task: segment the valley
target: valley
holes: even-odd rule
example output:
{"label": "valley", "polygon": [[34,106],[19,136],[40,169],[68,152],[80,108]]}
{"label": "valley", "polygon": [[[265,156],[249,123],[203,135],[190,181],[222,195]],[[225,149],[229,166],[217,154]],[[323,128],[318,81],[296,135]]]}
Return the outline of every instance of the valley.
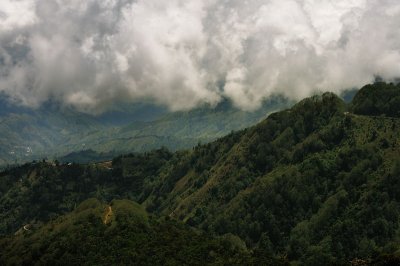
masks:
{"label": "valley", "polygon": [[226,101],[215,107],[204,107],[188,112],[168,112],[160,107],[142,104],[132,105],[124,105],[118,112],[112,110],[97,116],[81,113],[71,110],[59,110],[54,107],[44,107],[33,112],[20,108],[5,108],[0,114],[0,166],[4,166],[45,159],[86,163],[92,161],[99,161],[112,158],[123,153],[148,151],[164,146],[172,150],[189,148],[199,143],[205,143],[227,134],[233,130],[238,130],[256,123],[262,119],[269,113],[284,108],[291,102],[279,97],[266,102],[257,112],[247,112],[239,110]]}

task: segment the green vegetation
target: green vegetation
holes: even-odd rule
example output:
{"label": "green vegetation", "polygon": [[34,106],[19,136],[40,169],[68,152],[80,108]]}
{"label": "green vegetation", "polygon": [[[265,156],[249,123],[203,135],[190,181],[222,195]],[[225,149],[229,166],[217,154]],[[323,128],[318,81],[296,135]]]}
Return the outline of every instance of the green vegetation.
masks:
{"label": "green vegetation", "polygon": [[[117,157],[111,162],[84,165],[72,164],[54,165],[44,162],[9,169],[0,176],[0,232],[5,235],[12,234],[27,224],[32,224],[41,230],[43,224],[71,211],[86,198],[95,198],[105,202],[128,199],[139,203],[150,215],[135,216],[138,222],[148,216],[150,228],[154,217],[168,217],[181,227],[181,222],[204,233],[209,239],[218,239],[221,235],[238,242],[253,260],[263,257],[272,258],[286,258],[294,265],[346,264],[350,261],[374,265],[384,265],[389,261],[399,261],[400,242],[400,120],[394,108],[379,107],[372,113],[365,113],[359,108],[372,96],[376,106],[382,106],[374,95],[389,93],[392,100],[400,96],[400,88],[390,84],[377,83],[361,89],[349,106],[334,94],[328,93],[303,100],[290,109],[270,115],[267,119],[253,127],[232,133],[216,141],[203,145],[198,145],[190,150],[171,152],[165,148],[141,154],[131,154]],[[16,237],[9,237],[7,241],[18,241]]]}
{"label": "green vegetation", "polygon": [[[0,246],[2,253],[0,260],[3,264],[12,265],[42,264],[49,265],[197,265],[257,265],[264,264],[285,265],[283,261],[265,257],[257,257],[238,244],[236,239],[227,237],[217,238],[212,238],[200,232],[195,231],[187,226],[172,220],[158,220],[153,217],[149,217],[143,208],[136,203],[126,200],[114,201],[108,206],[95,199],[89,199],[84,202],[71,213],[61,217],[36,230],[28,229],[20,232],[15,236],[0,240]],[[108,223],[103,223],[104,209],[113,208],[112,220]]]}
{"label": "green vegetation", "polygon": [[223,102],[215,107],[206,106],[187,112],[169,112],[157,110],[155,106],[145,108],[135,105],[104,114],[99,117],[89,115],[70,110],[58,110],[54,108],[45,108],[35,111],[21,110],[5,110],[3,113],[0,98],[0,166],[3,166],[45,158],[57,158],[62,161],[85,163],[113,158],[115,155],[132,152],[142,152],[160,148],[164,146],[172,150],[191,148],[200,142],[204,143],[214,140],[227,134],[233,130],[238,130],[252,125],[265,118],[267,114],[288,106],[288,100],[278,98],[266,102],[257,112],[245,112],[234,107],[228,102]]}
{"label": "green vegetation", "polygon": [[376,116],[382,115],[392,117],[400,117],[400,97],[399,93],[400,85],[399,83],[397,86],[391,83],[389,84],[382,82],[377,82],[376,84],[370,85],[365,86],[362,91],[357,94],[353,101],[352,110],[357,114]]}

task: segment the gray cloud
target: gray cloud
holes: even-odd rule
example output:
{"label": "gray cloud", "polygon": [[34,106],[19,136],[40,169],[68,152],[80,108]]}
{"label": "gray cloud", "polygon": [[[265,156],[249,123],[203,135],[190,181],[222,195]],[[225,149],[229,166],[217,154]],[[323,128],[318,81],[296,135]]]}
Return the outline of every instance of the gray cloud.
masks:
{"label": "gray cloud", "polygon": [[299,99],[321,90],[340,91],[348,88],[361,86],[372,81],[377,74],[388,80],[400,77],[400,3],[396,0],[209,0],[172,0],[168,1],[156,0],[1,0],[0,8],[0,91],[18,103],[35,107],[50,99],[90,112],[101,110],[116,101],[128,101],[151,100],[175,110],[189,109],[203,103],[214,105],[225,97],[230,98],[239,108],[254,109],[266,98],[274,94],[282,94],[294,99]]}

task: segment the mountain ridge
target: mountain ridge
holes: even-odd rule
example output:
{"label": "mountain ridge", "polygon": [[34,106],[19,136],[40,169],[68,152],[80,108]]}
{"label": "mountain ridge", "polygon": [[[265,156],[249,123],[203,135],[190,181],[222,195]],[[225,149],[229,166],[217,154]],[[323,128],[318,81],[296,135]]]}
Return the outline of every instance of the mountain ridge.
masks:
{"label": "mountain ridge", "polygon": [[[290,109],[272,114],[266,119],[254,126],[228,135],[215,141],[186,150],[171,152],[164,148],[151,152],[118,156],[109,165],[97,164],[80,165],[76,164],[55,166],[44,162],[11,169],[1,175],[0,217],[3,222],[0,227],[1,233],[12,233],[21,226],[32,221],[45,222],[73,209],[74,205],[92,196],[108,202],[114,199],[129,199],[137,202],[153,215],[171,218],[201,230],[212,236],[231,234],[241,239],[251,251],[261,250],[269,256],[285,257],[294,265],[343,264],[360,257],[366,263],[372,263],[374,258],[384,253],[397,254],[400,241],[400,200],[398,196],[400,171],[400,119],[392,116],[392,109],[383,109],[379,116],[374,113],[357,114],[352,111],[359,99],[348,105],[334,94],[327,93],[300,101]],[[380,89],[380,83],[360,89],[361,96],[364,90]],[[399,86],[389,84],[388,90],[400,93]]]}

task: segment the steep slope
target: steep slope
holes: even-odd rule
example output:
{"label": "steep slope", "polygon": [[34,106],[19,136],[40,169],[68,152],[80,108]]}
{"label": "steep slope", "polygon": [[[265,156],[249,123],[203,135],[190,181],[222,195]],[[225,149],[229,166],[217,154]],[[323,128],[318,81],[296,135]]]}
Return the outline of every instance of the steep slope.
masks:
{"label": "steep slope", "polygon": [[[327,93],[301,101],[290,109],[270,115],[267,119],[253,127],[229,135],[206,145],[199,145],[190,150],[173,153],[163,149],[143,154],[135,154],[118,157],[108,164],[54,166],[43,163],[11,169],[2,174],[0,206],[1,233],[12,233],[25,224],[48,220],[73,209],[74,205],[91,196],[108,201],[117,198],[125,198],[137,201],[150,212],[159,215],[165,215],[201,229],[211,234],[222,235],[230,233],[240,237],[250,249],[258,249],[272,256],[287,256],[293,262],[309,265],[322,264],[343,264],[357,257],[366,259],[382,253],[399,253],[400,239],[399,219],[400,211],[400,199],[397,193],[400,189],[400,119],[385,114],[363,115],[348,112],[346,104],[333,94]],[[379,89],[380,83],[362,89],[359,93],[363,94],[367,90]],[[400,91],[395,85],[389,85],[396,95],[400,95]],[[353,107],[359,96],[355,95]]]}

